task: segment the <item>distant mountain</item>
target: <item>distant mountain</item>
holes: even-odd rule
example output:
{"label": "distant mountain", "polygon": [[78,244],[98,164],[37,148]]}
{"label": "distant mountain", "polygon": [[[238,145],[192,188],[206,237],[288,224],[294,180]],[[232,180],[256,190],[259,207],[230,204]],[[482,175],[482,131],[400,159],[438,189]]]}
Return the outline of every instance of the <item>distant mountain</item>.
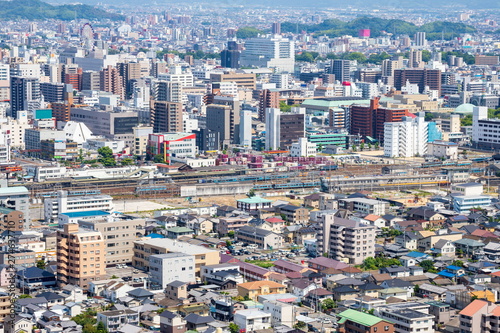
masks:
{"label": "distant mountain", "polygon": [[104,19],[119,20],[123,20],[124,16],[104,11],[88,5],[60,5],[56,6],[37,0],[16,0],[12,1],[0,1],[0,20],[17,20],[21,19],[38,20],[50,19],[69,20],[75,19],[75,17],[79,19],[86,19],[91,20],[96,19],[100,20]]}
{"label": "distant mountain", "polygon": [[[378,8],[382,7],[405,8],[420,8],[427,11],[431,9],[436,10],[442,7],[453,7],[453,9],[457,9],[461,7],[472,9],[496,9],[500,8],[500,1],[494,0],[478,0],[474,1],[466,0],[455,0],[451,2],[448,0],[408,0],[404,1],[398,0],[321,0],[313,1],[293,0],[275,0],[271,2],[267,0],[233,0],[229,1],[225,1],[224,4],[231,5],[254,7],[259,6],[289,7],[338,8],[349,6],[355,8]],[[203,0],[194,1],[190,0],[143,0],[140,4],[135,0],[78,0],[79,2],[87,4],[95,4],[99,3],[113,5],[135,5],[139,6],[156,4],[160,5],[179,4],[207,3],[214,4],[214,2]],[[70,2],[75,0],[56,0],[59,2]]]}

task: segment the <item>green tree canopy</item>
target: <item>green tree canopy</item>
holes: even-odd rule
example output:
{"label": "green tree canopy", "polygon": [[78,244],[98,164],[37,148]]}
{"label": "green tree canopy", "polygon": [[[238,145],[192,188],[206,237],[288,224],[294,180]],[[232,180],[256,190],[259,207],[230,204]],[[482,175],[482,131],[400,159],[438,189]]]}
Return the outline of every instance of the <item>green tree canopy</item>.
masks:
{"label": "green tree canopy", "polygon": [[434,262],[431,260],[422,260],[424,261],[420,262],[420,267],[422,267],[423,268],[425,272],[436,273],[437,271],[434,266]]}
{"label": "green tree canopy", "polygon": [[236,35],[237,38],[245,39],[257,37],[259,34],[263,34],[264,32],[254,27],[242,27],[237,30]]}
{"label": "green tree canopy", "polygon": [[110,147],[105,146],[98,149],[99,158],[98,161],[102,164],[107,167],[110,166],[115,166],[116,162],[113,156],[113,152]]}

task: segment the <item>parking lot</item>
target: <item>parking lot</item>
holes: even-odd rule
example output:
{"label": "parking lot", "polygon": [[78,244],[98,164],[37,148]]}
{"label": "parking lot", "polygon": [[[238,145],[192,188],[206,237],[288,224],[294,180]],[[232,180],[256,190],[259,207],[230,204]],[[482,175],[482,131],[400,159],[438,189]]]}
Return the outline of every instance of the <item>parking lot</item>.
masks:
{"label": "parking lot", "polygon": [[307,253],[303,249],[299,247],[295,247],[287,249],[268,250],[258,249],[255,245],[251,245],[245,246],[245,244],[235,242],[228,248],[220,248],[221,252],[225,252],[233,256],[242,261],[274,261],[279,259],[283,259],[300,264],[304,261],[310,259]]}

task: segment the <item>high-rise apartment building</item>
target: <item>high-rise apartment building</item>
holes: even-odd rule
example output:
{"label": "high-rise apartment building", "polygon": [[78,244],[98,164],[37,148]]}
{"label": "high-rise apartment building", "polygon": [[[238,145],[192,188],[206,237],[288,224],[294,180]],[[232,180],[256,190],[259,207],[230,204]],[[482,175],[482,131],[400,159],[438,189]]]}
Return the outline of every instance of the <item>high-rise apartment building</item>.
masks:
{"label": "high-rise apartment building", "polygon": [[40,91],[44,98],[44,101],[51,103],[58,102],[62,102],[64,99],[64,92],[65,84],[61,83],[47,83],[43,82],[45,83],[40,83]]}
{"label": "high-rise apartment building", "polygon": [[0,101],[6,101],[10,99],[10,69],[8,64],[0,64]]}
{"label": "high-rise apartment building", "polygon": [[167,132],[174,133],[183,131],[183,121],[182,116],[183,108],[181,103],[177,103],[164,101],[151,101],[151,108],[150,112],[151,122],[150,124],[153,128],[153,133],[163,133]]}
{"label": "high-rise apartment building", "polygon": [[427,45],[426,34],[425,32],[416,32],[414,36],[414,43],[415,47],[422,48],[426,46]]}
{"label": "high-rise apartment building", "polygon": [[317,248],[320,253],[327,253],[329,258],[341,261],[345,261],[351,264],[360,264],[368,257],[373,257],[375,254],[375,245],[376,227],[356,221],[338,217],[333,214],[324,214],[317,230]]}
{"label": "high-rise apartment building", "polygon": [[408,68],[422,68],[424,65],[424,63],[422,59],[422,52],[421,50],[412,49],[409,53]]}
{"label": "high-rise apartment building", "polygon": [[100,89],[100,73],[96,71],[86,71],[82,73],[82,83],[81,90],[86,90],[99,91]]}
{"label": "high-rise apartment building", "polygon": [[110,65],[100,71],[100,90],[103,91],[110,92],[116,95],[119,95],[122,100],[124,97],[123,79],[118,70]]}
{"label": "high-rise apartment building", "polygon": [[11,76],[11,96],[10,100],[11,106],[11,115],[13,118],[17,118],[17,112],[23,110],[29,111],[33,111],[41,108],[41,103],[42,97],[40,89],[40,83],[38,78],[34,77],[23,77]]}
{"label": "high-rise apartment building", "polygon": [[103,237],[101,233],[97,231],[81,231],[78,224],[74,223],[69,223],[64,225],[63,230],[57,230],[57,277],[60,284],[65,285],[70,284],[77,285],[87,290],[90,281],[96,281],[105,278],[106,274],[106,249]]}
{"label": "high-rise apartment building", "polygon": [[391,157],[405,157],[422,156],[426,155],[428,148],[428,141],[429,133],[428,124],[425,120],[423,111],[418,116],[418,117],[414,119],[410,117],[404,117],[402,122],[386,122],[384,125],[384,156]]}
{"label": "high-rise apartment building", "polygon": [[154,80],[152,83],[152,87],[153,99],[157,101],[165,101],[177,103],[182,103],[182,84],[179,82],[175,82],[160,80]]}
{"label": "high-rise apartment building", "polygon": [[272,34],[275,35],[280,35],[281,33],[281,23],[279,22],[274,22],[272,25]]}
{"label": "high-rise apartment building", "polygon": [[122,81],[125,91],[127,97],[131,96],[132,90],[131,80],[141,79],[141,63],[118,63],[116,66],[120,76],[123,78]]}
{"label": "high-rise apartment building", "polygon": [[332,60],[330,72],[335,75],[335,80],[342,82],[349,81],[351,80],[351,73],[350,68],[351,64],[350,60],[340,59],[335,59],[333,60]]}
{"label": "high-rise apartment building", "polygon": [[290,150],[293,143],[297,143],[299,140],[299,138],[305,137],[305,113],[295,112],[289,112],[287,113],[281,113],[279,121],[279,132],[280,144],[277,148],[285,149]]}
{"label": "high-rise apartment building", "polygon": [[427,68],[418,69],[396,69],[394,72],[394,85],[397,90],[401,90],[402,87],[406,85],[407,81],[411,84],[417,84],[419,87],[419,92],[422,93],[424,92],[426,86],[428,86],[430,90],[436,90],[441,94],[441,71],[438,69],[425,69]]}
{"label": "high-rise apartment building", "polygon": [[271,108],[279,108],[280,106],[279,100],[280,96],[280,95],[279,91],[276,91],[268,89],[265,89],[260,92],[259,97],[259,102],[258,119],[261,121],[265,121],[265,115],[266,109]]}

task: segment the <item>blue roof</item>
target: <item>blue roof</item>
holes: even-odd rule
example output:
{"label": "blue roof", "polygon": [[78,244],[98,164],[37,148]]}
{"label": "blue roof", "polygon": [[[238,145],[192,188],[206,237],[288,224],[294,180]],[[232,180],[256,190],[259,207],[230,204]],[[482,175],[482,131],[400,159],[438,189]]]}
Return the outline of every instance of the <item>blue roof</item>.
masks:
{"label": "blue roof", "polygon": [[55,277],[55,275],[49,272],[33,266],[19,271],[17,273],[18,276],[28,279],[38,278],[47,277]]}
{"label": "blue roof", "polygon": [[157,238],[164,238],[166,237],[162,235],[157,233],[152,233],[144,237],[148,237],[156,239]]}
{"label": "blue roof", "polygon": [[462,267],[451,265],[450,265],[445,268],[452,270],[457,271],[461,269],[462,269]]}
{"label": "blue roof", "polygon": [[87,217],[98,216],[103,216],[110,215],[110,213],[105,211],[99,210],[95,210],[93,211],[83,211],[73,212],[61,213],[61,215],[63,215],[67,216],[71,218]]}
{"label": "blue roof", "polygon": [[413,257],[413,258],[417,258],[427,256],[425,253],[418,252],[416,251],[411,251],[413,252],[409,252],[406,256]]}
{"label": "blue roof", "polygon": [[441,271],[437,274],[440,276],[448,277],[451,278],[455,277],[455,274],[451,273],[448,272],[443,270],[444,271]]}

